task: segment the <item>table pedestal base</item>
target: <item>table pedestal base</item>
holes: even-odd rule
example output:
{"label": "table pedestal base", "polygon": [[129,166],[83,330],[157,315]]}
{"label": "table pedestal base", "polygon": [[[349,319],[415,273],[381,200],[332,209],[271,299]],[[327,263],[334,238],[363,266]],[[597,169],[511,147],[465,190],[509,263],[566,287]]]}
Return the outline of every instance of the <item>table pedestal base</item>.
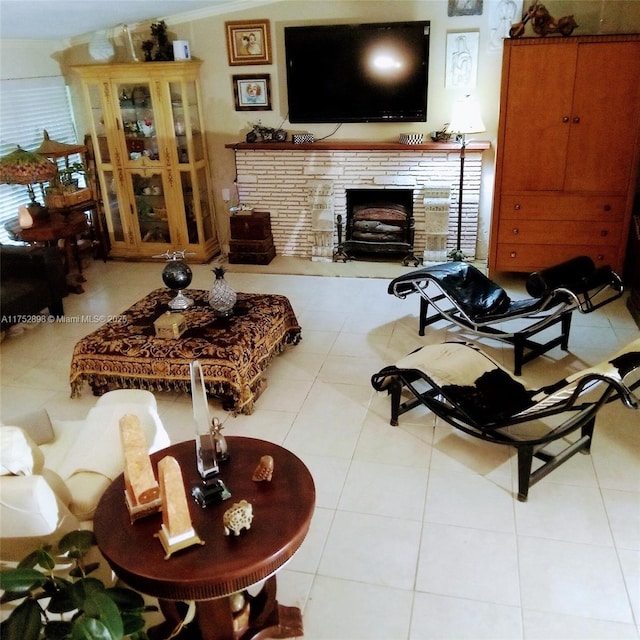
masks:
{"label": "table pedestal base", "polygon": [[298,607],[289,607],[278,604],[276,597],[276,577],[272,576],[266,581],[262,590],[254,597],[244,592],[250,607],[248,622],[239,625],[231,610],[228,597],[196,601],[196,616],[193,622],[185,626],[177,636],[171,636],[184,619],[187,607],[184,603],[166,600],[159,600],[160,607],[166,621],[148,630],[149,640],[163,640],[170,637],[180,640],[260,640],[268,638],[282,638],[299,637],[303,635],[302,613]]}

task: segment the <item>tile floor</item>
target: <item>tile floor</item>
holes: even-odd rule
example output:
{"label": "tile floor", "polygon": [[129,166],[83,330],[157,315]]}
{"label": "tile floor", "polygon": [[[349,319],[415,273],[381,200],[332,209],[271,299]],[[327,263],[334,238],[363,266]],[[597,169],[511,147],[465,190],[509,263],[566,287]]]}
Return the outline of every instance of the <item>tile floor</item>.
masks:
{"label": "tile floor", "polygon": [[[297,453],[310,468],[317,486],[317,508],[307,540],[279,577],[280,602],[303,607],[306,639],[326,639],[489,638],[493,639],[638,638],[640,623],[640,414],[612,404],[600,413],[591,456],[576,456],[531,489],[527,504],[514,500],[515,464],[512,450],[467,438],[419,410],[402,418],[400,428],[389,427],[389,399],[371,390],[370,374],[420,345],[459,335],[431,329],[423,339],[417,335],[417,300],[399,300],[386,294],[387,279],[228,273],[227,278],[237,290],[279,293],[289,296],[303,328],[303,341],[276,358],[268,371],[268,386],[251,416],[229,416],[212,400],[210,411],[224,421],[226,432],[270,439]],[[69,399],[68,368],[74,343],[99,325],[85,322],[43,324],[2,341],[2,420],[10,424],[43,407],[59,418],[82,418],[94,401],[87,387],[80,399]],[[523,379],[536,386],[598,361],[639,335],[622,299],[586,317],[575,313],[569,354],[557,350],[525,367]],[[117,314],[161,283],[158,263],[91,262],[84,294],[65,299],[66,317]],[[162,392],[157,395],[161,416],[174,442],[192,438],[183,418],[191,411],[189,396]],[[212,277],[208,265],[195,265],[193,287],[208,288]],[[511,349],[487,341],[486,350],[511,367]],[[524,296],[521,278],[500,282],[517,296]]]}

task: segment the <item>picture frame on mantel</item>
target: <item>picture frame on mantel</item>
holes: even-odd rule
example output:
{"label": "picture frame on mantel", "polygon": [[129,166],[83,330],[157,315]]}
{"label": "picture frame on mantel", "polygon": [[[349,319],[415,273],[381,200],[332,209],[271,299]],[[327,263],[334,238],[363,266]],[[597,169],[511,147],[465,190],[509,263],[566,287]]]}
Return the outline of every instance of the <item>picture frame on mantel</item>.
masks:
{"label": "picture frame on mantel", "polygon": [[229,21],[225,23],[228,58],[230,66],[262,64],[271,64],[270,20],[246,20],[244,21]]}
{"label": "picture frame on mantel", "polygon": [[272,110],[271,99],[270,74],[243,74],[232,76],[235,105],[236,111],[245,111],[268,110]]}

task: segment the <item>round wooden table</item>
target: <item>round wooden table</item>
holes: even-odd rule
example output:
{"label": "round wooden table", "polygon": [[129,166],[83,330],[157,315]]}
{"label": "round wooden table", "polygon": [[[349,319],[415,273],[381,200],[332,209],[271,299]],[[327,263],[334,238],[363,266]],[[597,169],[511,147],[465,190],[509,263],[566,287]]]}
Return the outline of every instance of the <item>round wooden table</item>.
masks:
{"label": "round wooden table", "polygon": [[[65,266],[69,288],[76,293],[83,293],[82,287],[79,283],[85,282],[82,270],[82,266],[77,243],[77,236],[88,229],[88,223],[87,218],[83,211],[73,211],[67,215],[55,212],[51,212],[49,216],[41,220],[34,220],[33,227],[22,229],[17,222],[13,223],[9,231],[20,240],[31,243],[43,243],[47,245],[56,245],[60,239],[64,241]],[[69,277],[73,262],[77,264],[78,273],[75,279]]]}
{"label": "round wooden table", "polygon": [[[299,608],[285,607],[277,603],[275,572],[294,555],[307,534],[315,506],[315,487],[311,474],[299,458],[279,445],[257,439],[242,437],[227,437],[231,459],[221,467],[220,477],[232,495],[230,499],[205,508],[199,507],[190,495],[191,487],[200,483],[196,462],[194,441],[181,442],[151,456],[152,464],[156,472],[158,460],[172,455],[180,464],[194,530],[205,543],[176,552],[167,559],[161,542],[155,536],[161,528],[162,514],[155,514],[131,523],[124,496],[124,480],[122,474],[111,484],[101,499],[94,518],[94,530],[100,550],[117,575],[132,588],[157,598],[167,621],[159,628],[149,630],[150,637],[167,637],[182,618],[183,601],[196,601],[196,621],[180,636],[205,640],[259,637],[290,637],[302,635],[302,620]],[[249,530],[236,535],[225,536],[222,515],[231,505],[244,499],[253,504],[253,521]],[[274,474],[271,482],[256,482],[252,480],[253,471],[264,454],[274,458]],[[229,596],[242,592],[248,604],[240,615],[232,613]],[[250,596],[243,590],[263,580],[266,584],[258,595]]]}

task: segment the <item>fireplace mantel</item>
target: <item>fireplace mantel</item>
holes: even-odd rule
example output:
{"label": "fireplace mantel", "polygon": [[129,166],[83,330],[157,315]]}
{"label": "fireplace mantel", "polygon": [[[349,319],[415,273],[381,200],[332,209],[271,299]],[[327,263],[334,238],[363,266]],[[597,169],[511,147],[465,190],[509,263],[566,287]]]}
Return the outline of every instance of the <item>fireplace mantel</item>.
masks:
{"label": "fireplace mantel", "polygon": [[[403,144],[395,142],[350,141],[344,140],[324,140],[311,143],[296,144],[291,142],[262,142],[252,143],[242,142],[225,144],[225,148],[240,150],[268,150],[273,151],[312,150],[377,151],[434,151],[449,152],[459,150],[461,145],[456,142],[427,142],[420,144]],[[490,142],[482,140],[469,140],[465,148],[469,151],[485,150],[490,148]]]}

